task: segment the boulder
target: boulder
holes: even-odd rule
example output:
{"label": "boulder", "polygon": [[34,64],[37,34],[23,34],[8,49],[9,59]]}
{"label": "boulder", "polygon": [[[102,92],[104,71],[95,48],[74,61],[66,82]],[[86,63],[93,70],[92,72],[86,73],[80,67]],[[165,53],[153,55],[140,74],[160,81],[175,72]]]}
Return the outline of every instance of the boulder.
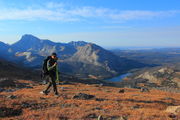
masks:
{"label": "boulder", "polygon": [[125,91],[126,90],[123,89],[119,90],[119,93],[124,93]]}
{"label": "boulder", "polygon": [[73,95],[73,99],[77,99],[88,100],[96,97],[93,95],[91,95],[83,93],[79,93],[77,94],[74,96]]}
{"label": "boulder", "polygon": [[98,116],[94,113],[88,115],[84,118],[89,119],[98,118]]}
{"label": "boulder", "polygon": [[16,97],[18,96],[10,95],[8,96],[7,97],[7,98],[14,99],[18,98]]}
{"label": "boulder", "polygon": [[180,112],[180,105],[178,106],[171,106],[167,107],[166,112],[168,112],[174,114],[179,114]]}
{"label": "boulder", "polygon": [[142,87],[140,91],[143,92],[150,92],[148,88],[146,88]]}

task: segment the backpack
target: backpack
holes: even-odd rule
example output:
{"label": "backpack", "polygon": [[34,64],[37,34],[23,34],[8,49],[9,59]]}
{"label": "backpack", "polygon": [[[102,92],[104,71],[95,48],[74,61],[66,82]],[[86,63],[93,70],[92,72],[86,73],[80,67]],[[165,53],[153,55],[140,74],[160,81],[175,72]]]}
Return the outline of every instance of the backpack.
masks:
{"label": "backpack", "polygon": [[49,59],[50,61],[51,57],[52,56],[48,56],[45,60],[44,58],[42,69],[42,73],[41,77],[43,78],[47,75],[49,75],[49,72],[47,68],[47,63]]}

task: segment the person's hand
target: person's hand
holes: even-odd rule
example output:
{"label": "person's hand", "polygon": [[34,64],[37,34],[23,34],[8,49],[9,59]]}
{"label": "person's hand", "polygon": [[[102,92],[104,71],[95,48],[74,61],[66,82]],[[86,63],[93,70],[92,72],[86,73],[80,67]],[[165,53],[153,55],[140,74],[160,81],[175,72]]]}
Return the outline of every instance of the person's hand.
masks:
{"label": "person's hand", "polygon": [[55,62],[54,65],[55,67],[57,64],[57,62]]}

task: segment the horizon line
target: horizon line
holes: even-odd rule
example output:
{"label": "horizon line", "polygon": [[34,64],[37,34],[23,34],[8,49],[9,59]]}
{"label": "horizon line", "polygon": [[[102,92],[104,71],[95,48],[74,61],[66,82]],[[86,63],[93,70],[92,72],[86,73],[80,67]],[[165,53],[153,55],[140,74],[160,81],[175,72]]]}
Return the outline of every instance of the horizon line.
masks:
{"label": "horizon line", "polygon": [[100,46],[107,49],[131,49],[135,48],[133,49],[139,49],[137,48],[141,49],[139,48],[144,49],[149,49],[158,48],[156,49],[161,48],[180,48],[180,46],[165,46],[167,45],[163,46],[159,46],[157,45],[153,46],[149,46],[143,45],[145,46],[138,45],[140,46],[136,45],[135,46],[131,45],[124,45],[116,46],[110,45],[112,46],[102,45],[98,44],[94,42],[89,42],[85,40],[72,40],[68,42],[62,42],[48,39],[44,38],[42,39],[36,36],[37,35],[29,34],[22,34],[20,39],[12,43],[7,43],[0,40],[0,42],[4,43],[5,44],[10,45],[14,44],[19,41],[20,41],[23,36],[27,35],[35,37],[41,40],[48,40],[55,43],[67,43],[67,44],[71,42],[81,42],[92,43]]}

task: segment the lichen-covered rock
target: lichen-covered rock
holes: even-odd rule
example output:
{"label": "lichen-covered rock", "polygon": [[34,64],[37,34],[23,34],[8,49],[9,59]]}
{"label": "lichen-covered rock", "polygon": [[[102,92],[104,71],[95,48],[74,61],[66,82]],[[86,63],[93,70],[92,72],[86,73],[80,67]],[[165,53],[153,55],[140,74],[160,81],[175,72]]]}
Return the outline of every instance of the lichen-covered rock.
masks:
{"label": "lichen-covered rock", "polygon": [[166,112],[167,112],[171,113],[176,114],[180,113],[180,105],[178,106],[171,106],[167,107]]}
{"label": "lichen-covered rock", "polygon": [[86,94],[82,93],[80,93],[78,94],[74,96],[73,95],[73,99],[81,99],[86,100],[91,99],[96,97],[93,95]]}

